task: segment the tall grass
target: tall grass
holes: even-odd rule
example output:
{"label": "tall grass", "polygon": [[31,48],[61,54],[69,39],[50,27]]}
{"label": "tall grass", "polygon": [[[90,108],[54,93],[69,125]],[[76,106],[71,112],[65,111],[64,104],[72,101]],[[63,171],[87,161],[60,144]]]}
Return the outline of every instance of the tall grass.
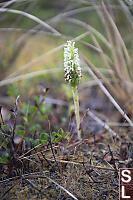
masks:
{"label": "tall grass", "polygon": [[[133,18],[129,8],[123,1],[119,0],[115,1],[115,5],[104,1],[100,1],[99,5],[96,5],[96,2],[90,2],[90,5],[86,4],[87,6],[81,8],[77,8],[75,3],[75,9],[70,9],[58,14],[45,22],[37,17],[26,12],[15,9],[9,9],[5,8],[13,4],[2,4],[2,7],[0,8],[0,12],[10,12],[25,16],[35,21],[43,26],[58,36],[63,42],[67,39],[74,38],[86,48],[86,46],[96,51],[99,56],[99,66],[102,60],[105,68],[109,69],[109,77],[112,81],[110,82],[107,76],[106,76],[100,71],[99,67],[89,61],[91,64],[91,70],[93,71],[97,78],[102,80],[104,85],[109,93],[123,112],[119,112],[125,117],[125,113],[130,115],[131,119],[133,116],[133,100],[132,96],[133,90],[132,82],[133,78],[133,69],[132,64],[133,62],[131,54],[130,56],[131,49],[127,49],[124,39],[119,30],[115,22],[115,15],[113,15],[114,11],[119,13],[123,13],[127,17],[126,22],[132,28],[133,24],[132,19]],[[23,66],[12,74],[0,82],[0,86],[7,84],[27,78],[31,78],[40,74],[41,72],[32,73],[32,64],[38,62],[43,58],[53,54],[55,52],[62,49],[63,45],[59,45],[54,49],[42,55]],[[95,27],[87,22],[87,20],[81,20],[80,18],[84,12],[88,12],[88,18],[92,9],[96,11],[101,19],[101,23],[103,23],[104,30],[103,32],[107,34],[105,35],[102,33]],[[83,28],[85,29],[84,33],[79,35],[78,37],[74,37],[72,33],[68,37],[68,34],[63,33],[58,30],[58,26],[62,26],[62,21],[68,21],[67,28],[73,24],[78,28],[76,29],[83,32]],[[21,73],[29,67],[31,67],[31,74],[26,74],[22,75]],[[84,54],[86,61],[88,58]],[[10,1],[14,3],[18,1]],[[45,32],[42,28],[41,30]],[[84,39],[82,38],[87,37]],[[125,32],[126,35],[126,29]]]}
{"label": "tall grass", "polygon": [[[112,82],[109,82],[107,77],[102,74],[98,67],[93,64],[83,56],[85,58],[83,58],[94,73],[95,73],[96,77],[102,79],[105,86],[101,86],[108,90],[104,93],[108,92],[107,97],[109,93],[111,98],[109,98],[114,105],[119,111],[125,119],[129,122],[131,126],[133,125],[126,113],[132,118],[133,116],[133,104],[132,99],[133,89],[132,84],[133,76],[132,78],[133,73],[133,69],[132,64],[133,63],[132,56],[129,55],[129,51],[126,46],[123,38],[120,33],[119,29],[116,24],[114,16],[112,14],[110,4],[109,5],[106,1],[106,6],[104,2],[105,1],[100,1],[101,15],[101,20],[103,23],[107,38],[96,30],[91,26],[87,24],[80,20],[74,19],[68,21],[70,21],[75,24],[80,26],[85,27],[90,30],[92,40],[96,48],[100,50],[99,53],[99,63],[100,63],[102,59],[106,67],[107,68],[113,72],[110,75],[111,80],[112,78]],[[123,14],[127,14],[129,19],[129,11],[127,7],[120,12],[128,12]],[[108,49],[106,54],[106,50],[102,50],[105,49],[104,45],[106,45]],[[131,21],[129,22],[127,19],[127,23],[131,24]],[[122,5],[123,6],[123,2],[119,1]],[[102,40],[103,44],[100,44]],[[111,100],[112,98],[113,96],[113,101]],[[101,40],[99,43],[99,39]],[[104,88],[103,91],[105,91]],[[131,19],[131,15],[130,18]]]}

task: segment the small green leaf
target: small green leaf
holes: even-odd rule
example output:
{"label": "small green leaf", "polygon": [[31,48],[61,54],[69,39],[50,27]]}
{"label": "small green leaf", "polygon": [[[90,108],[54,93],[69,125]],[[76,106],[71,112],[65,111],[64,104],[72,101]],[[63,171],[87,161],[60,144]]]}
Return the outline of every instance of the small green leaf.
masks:
{"label": "small green leaf", "polygon": [[28,104],[24,102],[22,105],[22,107],[21,111],[24,115],[28,115],[27,114],[29,110],[29,104]]}
{"label": "small green leaf", "polygon": [[9,96],[13,96],[17,97],[20,93],[20,89],[18,87],[16,88],[12,83],[10,86],[9,84],[8,90],[8,94]]}
{"label": "small green leaf", "polygon": [[29,113],[33,115],[36,110],[37,110],[36,106],[30,106],[29,111]]}
{"label": "small green leaf", "polygon": [[29,117],[25,116],[23,118],[27,124],[28,121],[28,118]]}
{"label": "small green leaf", "polygon": [[48,139],[49,135],[46,133],[42,133],[40,136],[41,143],[43,144],[47,144]]}
{"label": "small green leaf", "polygon": [[62,119],[61,119],[63,123],[66,123],[67,121],[66,117],[62,117]]}
{"label": "small green leaf", "polygon": [[20,130],[17,132],[19,136],[23,136],[25,131],[24,130]]}
{"label": "small green leaf", "polygon": [[40,136],[41,141],[42,140],[46,140],[47,139],[49,135],[46,133],[42,133]]}
{"label": "small green leaf", "polygon": [[0,163],[1,163],[5,164],[8,163],[8,156],[4,155],[3,154],[0,158]]}
{"label": "small green leaf", "polygon": [[47,144],[47,140],[41,140],[42,145],[43,144]]}
{"label": "small green leaf", "polygon": [[5,132],[7,129],[6,125],[1,125],[2,128]]}
{"label": "small green leaf", "polygon": [[32,133],[36,131],[37,130],[37,126],[34,124],[29,128],[29,132],[33,132]]}
{"label": "small green leaf", "polygon": [[43,113],[45,113],[45,104],[43,103],[40,107],[40,111]]}
{"label": "small green leaf", "polygon": [[47,120],[47,116],[45,115],[43,116],[42,117],[43,121]]}
{"label": "small green leaf", "polygon": [[0,131],[0,142],[3,138],[3,135]]}
{"label": "small green leaf", "polygon": [[58,134],[62,136],[64,136],[64,132],[62,128],[61,127],[58,131]]}
{"label": "small green leaf", "polygon": [[52,132],[51,136],[56,136],[56,132]]}
{"label": "small green leaf", "polygon": [[30,140],[33,145],[33,146],[37,146],[39,143],[39,139],[35,139],[35,140],[31,138]]}
{"label": "small green leaf", "polygon": [[6,148],[8,143],[8,140],[5,140],[2,144],[2,146]]}
{"label": "small green leaf", "polygon": [[55,142],[58,143],[60,141],[61,137],[59,137],[55,139]]}
{"label": "small green leaf", "polygon": [[69,132],[66,132],[64,136],[64,138],[67,138],[69,134]]}
{"label": "small green leaf", "polygon": [[24,126],[22,125],[16,125],[16,129],[24,129]]}
{"label": "small green leaf", "polygon": [[68,112],[68,116],[71,116],[74,111],[74,105],[70,105],[72,106],[69,106]]}
{"label": "small green leaf", "polygon": [[34,96],[34,98],[37,104],[41,103],[40,102],[40,98],[38,96]]}
{"label": "small green leaf", "polygon": [[55,142],[56,136],[57,135],[56,132],[52,132],[51,137],[51,142]]}

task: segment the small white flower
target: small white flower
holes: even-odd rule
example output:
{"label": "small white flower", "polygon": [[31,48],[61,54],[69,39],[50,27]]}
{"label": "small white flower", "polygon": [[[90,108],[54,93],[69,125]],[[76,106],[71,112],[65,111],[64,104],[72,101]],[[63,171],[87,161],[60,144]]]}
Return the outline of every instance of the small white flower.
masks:
{"label": "small white flower", "polygon": [[65,76],[65,80],[69,82],[72,86],[74,86],[78,85],[82,75],[81,74],[80,59],[79,60],[78,48],[75,48],[75,42],[70,41],[66,41],[68,42],[64,45],[64,66]]}

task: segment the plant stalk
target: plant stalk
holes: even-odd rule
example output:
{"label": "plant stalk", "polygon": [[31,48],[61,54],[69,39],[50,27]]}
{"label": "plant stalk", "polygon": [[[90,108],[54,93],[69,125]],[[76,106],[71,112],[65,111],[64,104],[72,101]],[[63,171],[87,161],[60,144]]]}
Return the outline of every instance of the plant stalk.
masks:
{"label": "plant stalk", "polygon": [[72,87],[72,89],[73,97],[75,110],[76,120],[77,125],[78,137],[80,141],[81,139],[81,125],[79,113],[79,101],[78,90],[77,86],[76,86]]}

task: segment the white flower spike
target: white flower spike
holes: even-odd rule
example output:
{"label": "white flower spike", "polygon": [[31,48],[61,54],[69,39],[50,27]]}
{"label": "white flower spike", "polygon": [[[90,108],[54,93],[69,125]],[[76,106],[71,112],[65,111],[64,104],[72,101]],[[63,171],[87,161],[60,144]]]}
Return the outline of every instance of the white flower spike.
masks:
{"label": "white flower spike", "polygon": [[81,78],[81,72],[80,61],[78,53],[78,48],[75,48],[75,42],[71,41],[67,41],[67,42],[64,46],[64,66],[65,76],[65,80],[71,84],[71,86],[75,87],[76,86],[78,85]]}
{"label": "white flower spike", "polygon": [[80,61],[78,52],[78,48],[75,48],[75,42],[71,41],[67,41],[67,42],[64,46],[64,62],[65,80],[69,83],[70,83],[72,89],[73,97],[74,102],[75,112],[77,127],[77,132],[79,140],[81,140],[81,125],[79,113],[79,104],[78,89],[78,85],[80,81],[81,77],[81,72]]}

